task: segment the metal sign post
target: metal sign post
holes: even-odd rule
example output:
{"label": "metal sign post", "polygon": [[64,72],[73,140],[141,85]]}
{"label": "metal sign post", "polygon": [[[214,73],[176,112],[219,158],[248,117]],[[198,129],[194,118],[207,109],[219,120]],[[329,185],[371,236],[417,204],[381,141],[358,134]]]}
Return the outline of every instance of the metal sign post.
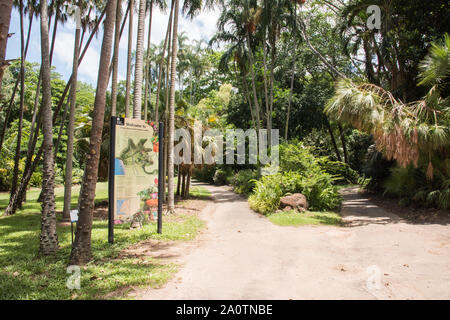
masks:
{"label": "metal sign post", "polygon": [[160,121],[159,126],[159,135],[158,139],[159,147],[158,174],[158,222],[157,231],[160,235],[162,232],[162,215],[163,207],[162,207],[164,196],[163,182],[165,178],[163,170],[164,154],[165,150],[164,149],[164,123]]}
{"label": "metal sign post", "polygon": [[114,198],[114,185],[115,163],[115,152],[116,130],[116,126],[118,117],[112,116],[110,124],[110,150],[109,167],[108,190],[108,242],[113,245],[114,241],[114,202],[113,204]]}

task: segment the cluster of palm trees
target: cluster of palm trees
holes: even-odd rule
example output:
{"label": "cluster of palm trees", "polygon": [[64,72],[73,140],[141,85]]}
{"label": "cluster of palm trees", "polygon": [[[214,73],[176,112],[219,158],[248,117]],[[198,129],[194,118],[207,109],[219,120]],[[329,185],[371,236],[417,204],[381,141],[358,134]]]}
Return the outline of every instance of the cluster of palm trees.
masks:
{"label": "cluster of palm trees", "polygon": [[[58,249],[58,239],[56,231],[55,198],[54,194],[55,158],[65,123],[68,140],[65,181],[64,217],[68,217],[70,211],[72,176],[72,161],[76,99],[77,70],[93,37],[103,24],[103,36],[88,152],[86,158],[84,175],[79,200],[79,220],[71,256],[71,263],[84,264],[91,259],[90,237],[96,185],[108,87],[111,82],[111,115],[116,115],[118,82],[119,43],[127,18],[129,26],[125,114],[136,119],[146,119],[150,116],[148,108],[150,97],[149,90],[151,78],[151,31],[153,10],[157,8],[165,10],[168,6],[165,0],[129,0],[126,5],[123,0],[93,1],[74,1],[56,0],[50,1],[16,0],[2,2],[1,25],[1,57],[2,67],[8,63],[4,58],[11,9],[13,5],[19,10],[21,25],[21,70],[7,112],[7,118],[11,112],[16,93],[20,90],[20,113],[16,155],[10,201],[5,213],[10,216],[22,205],[30,179],[40,160],[43,164],[41,235],[39,253],[45,255],[54,254]],[[168,211],[174,211],[173,184],[174,169],[173,158],[173,147],[178,44],[178,23],[180,11],[192,18],[206,6],[211,6],[215,1],[186,0],[182,3],[178,0],[172,0],[170,6],[170,12],[166,35],[158,70],[158,91],[154,114],[156,122],[160,119],[159,94],[163,74],[170,85],[166,86],[169,91],[164,117],[168,125],[168,140],[173,143],[168,149]],[[40,20],[41,46],[41,68],[35,104],[27,158],[21,179],[19,181],[19,167],[23,113],[25,61],[31,34],[32,19],[38,16]],[[63,23],[74,13],[76,17],[75,41],[72,74],[56,107],[52,107],[51,85],[50,72],[58,24]],[[134,17],[136,10],[138,14],[136,47],[132,43]],[[144,29],[147,15],[150,18],[146,52],[145,48]],[[55,142],[53,138],[54,125],[59,117],[60,125],[59,135]],[[27,14],[29,18],[29,26],[27,36],[24,30],[24,19]],[[2,129],[0,149],[3,141],[8,121],[8,117]],[[40,131],[43,136],[42,145],[37,149],[36,144]],[[135,52],[134,65],[134,77],[132,81],[133,51]],[[51,42],[49,32],[53,20],[53,32]]]}

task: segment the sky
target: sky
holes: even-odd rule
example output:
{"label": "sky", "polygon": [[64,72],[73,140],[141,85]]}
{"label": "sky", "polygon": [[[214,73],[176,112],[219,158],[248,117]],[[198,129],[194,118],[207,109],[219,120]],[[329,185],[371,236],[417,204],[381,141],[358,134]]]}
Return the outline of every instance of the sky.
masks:
{"label": "sky", "polygon": [[[74,41],[75,35],[75,21],[71,18],[63,25],[58,25],[53,62],[53,66],[66,82],[70,76],[72,70]],[[190,40],[203,40],[208,41],[216,31],[216,22],[219,15],[219,11],[204,11],[192,20],[187,19],[180,14],[179,27],[179,32],[185,32]],[[103,35],[103,31],[101,27],[98,35],[93,39],[79,68],[78,75],[79,80],[90,84],[96,87],[99,60]],[[20,20],[18,11],[14,8],[11,19],[9,32],[15,34],[8,40],[7,49],[7,59],[11,59],[20,58]],[[153,12],[153,17],[151,37],[152,44],[158,44],[164,40],[166,32],[168,20],[168,11],[164,13],[155,8]],[[32,26],[32,33],[26,61],[41,63],[40,31],[40,23],[39,19],[34,19]],[[125,80],[126,76],[128,33],[128,21],[123,32],[120,44],[119,63],[119,80]],[[138,16],[135,12],[133,30],[133,43],[134,49],[136,44]],[[147,41],[149,18],[147,14],[145,33],[145,46]],[[24,22],[25,31],[27,30],[29,19],[25,17]],[[86,35],[84,41],[85,43],[89,35]],[[50,37],[53,29],[49,29]]]}

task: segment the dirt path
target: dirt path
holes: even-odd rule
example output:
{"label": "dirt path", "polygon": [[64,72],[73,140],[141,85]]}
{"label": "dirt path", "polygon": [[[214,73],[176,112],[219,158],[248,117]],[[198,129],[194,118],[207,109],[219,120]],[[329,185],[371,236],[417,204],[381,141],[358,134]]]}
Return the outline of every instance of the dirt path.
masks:
{"label": "dirt path", "polygon": [[274,225],[265,218],[250,211],[246,200],[222,187],[206,186],[213,194],[215,204],[204,209],[200,217],[207,222],[207,229],[199,236],[194,245],[184,247],[186,253],[178,260],[183,266],[174,279],[162,288],[138,291],[133,295],[139,299],[433,299],[450,299],[450,227],[443,225],[412,225],[370,203],[357,194],[355,189],[344,189],[343,215],[346,227],[311,226],[297,227],[282,227]]}

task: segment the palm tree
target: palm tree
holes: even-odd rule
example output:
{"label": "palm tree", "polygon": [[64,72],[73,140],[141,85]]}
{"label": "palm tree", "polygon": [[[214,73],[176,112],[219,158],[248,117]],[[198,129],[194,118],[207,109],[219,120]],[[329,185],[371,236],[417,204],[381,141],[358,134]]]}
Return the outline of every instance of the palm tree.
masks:
{"label": "palm tree", "polygon": [[143,79],[144,37],[145,18],[146,6],[146,0],[139,0],[139,12],[138,21],[137,40],[136,48],[135,69],[134,93],[133,116],[134,119],[141,119],[142,107],[142,91]]}
{"label": "palm tree", "polygon": [[76,237],[72,249],[70,260],[73,265],[82,265],[88,262],[91,258],[91,235],[95,193],[98,174],[98,168],[102,138],[102,131],[103,127],[106,101],[106,93],[108,85],[109,69],[111,58],[111,53],[114,34],[114,29],[117,5],[117,0],[108,0],[106,7],[106,19],[104,25],[103,41],[100,58],[96,95],[95,99],[89,147],[89,152],[86,156],[86,163],[82,186],[80,191],[79,214],[79,220],[77,224]]}
{"label": "palm tree", "polygon": [[167,163],[168,171],[168,212],[173,213],[175,209],[174,204],[174,139],[175,129],[174,125],[175,119],[175,89],[177,56],[178,48],[178,27],[179,5],[179,0],[175,0],[174,13],[174,17],[172,41],[171,74],[170,92],[169,113],[168,120],[169,124],[168,137],[169,141],[168,156],[168,165]]}
{"label": "palm tree", "polygon": [[356,83],[348,79],[340,80],[336,87],[336,93],[329,101],[325,110],[328,115],[341,122],[349,124],[362,131],[373,135],[378,150],[384,154],[390,160],[396,160],[398,164],[404,168],[411,164],[417,167],[422,164],[426,163],[426,175],[431,180],[433,176],[433,159],[447,159],[450,145],[449,114],[449,98],[441,95],[448,86],[450,50],[450,37],[446,34],[443,45],[433,44],[429,54],[422,63],[419,85],[432,87],[422,100],[406,103],[402,102],[394,97],[393,93],[373,84],[367,83]]}
{"label": "palm tree", "polygon": [[121,14],[121,6],[122,0],[117,0],[117,11],[115,25],[115,31],[114,48],[112,68],[112,78],[111,101],[111,116],[116,116],[117,101],[118,81],[118,77],[119,55],[120,36]]}
{"label": "palm tree", "polygon": [[132,52],[133,30],[133,24],[135,7],[134,6],[134,0],[129,0],[129,19],[128,42],[127,65],[126,86],[125,109],[125,117],[129,117],[129,113],[131,96],[131,90],[132,56]]}
{"label": "palm tree", "polygon": [[43,91],[42,98],[42,124],[44,140],[43,141],[43,200],[42,205],[41,228],[39,253],[43,255],[54,255],[58,250],[58,239],[56,231],[55,197],[54,192],[54,173],[53,144],[53,136],[51,89],[49,51],[48,14],[47,2],[42,0],[40,13],[41,21],[41,53],[42,87]]}
{"label": "palm tree", "polygon": [[67,220],[70,218],[71,200],[72,178],[73,153],[74,133],[76,98],[77,83],[78,67],[78,63],[80,48],[81,26],[81,17],[80,8],[76,6],[75,11],[76,29],[75,36],[72,76],[72,83],[70,91],[69,102],[70,103],[69,120],[67,126],[67,154],[65,172],[64,196],[63,219]]}
{"label": "palm tree", "polygon": [[7,42],[8,38],[10,21],[13,2],[12,0],[9,0],[0,2],[0,96],[1,98],[2,86],[2,81],[4,72],[4,68],[9,64],[5,61],[6,53]]}

